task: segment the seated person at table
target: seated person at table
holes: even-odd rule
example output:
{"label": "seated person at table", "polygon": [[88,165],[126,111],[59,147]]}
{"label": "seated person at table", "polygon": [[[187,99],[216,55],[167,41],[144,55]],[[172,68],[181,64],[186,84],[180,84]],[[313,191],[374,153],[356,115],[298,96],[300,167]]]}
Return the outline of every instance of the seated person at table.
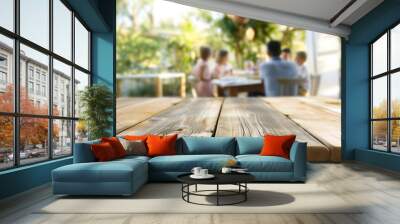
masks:
{"label": "seated person at table", "polygon": [[282,50],[281,57],[282,59],[286,61],[290,61],[292,60],[292,56],[291,49],[289,48],[285,48]]}
{"label": "seated person at table", "polygon": [[304,65],[307,59],[307,55],[306,52],[302,51],[300,51],[296,53],[295,61],[297,66],[298,73],[298,77],[302,78],[304,79],[304,83],[302,83],[299,87],[299,95],[304,96],[310,91],[310,78],[309,74],[305,65]]}
{"label": "seated person at table", "polygon": [[270,58],[270,61],[265,62],[260,65],[260,77],[263,81],[264,85],[265,96],[279,96],[283,93],[280,93],[280,88],[278,80],[280,78],[285,78],[287,79],[296,78],[297,72],[296,66],[293,62],[285,61],[280,58],[281,50],[281,46],[280,42],[276,41],[270,41],[267,45],[267,53]]}
{"label": "seated person at table", "polygon": [[216,64],[216,65],[213,71],[213,77],[219,79],[226,76],[231,76],[232,74],[232,68],[228,63],[229,55],[228,51],[224,50],[220,50],[217,57]]}
{"label": "seated person at table", "polygon": [[211,55],[211,49],[208,47],[204,47],[204,46],[200,48],[200,57],[195,66],[193,69],[192,74],[195,76],[196,80],[195,87],[197,95],[197,96],[202,97],[212,97],[213,95],[212,81],[212,77],[209,59]]}

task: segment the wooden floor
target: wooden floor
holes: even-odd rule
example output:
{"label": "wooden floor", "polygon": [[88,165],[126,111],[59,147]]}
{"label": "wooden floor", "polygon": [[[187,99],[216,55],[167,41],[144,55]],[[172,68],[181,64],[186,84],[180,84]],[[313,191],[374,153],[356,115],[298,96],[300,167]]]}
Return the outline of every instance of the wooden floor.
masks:
{"label": "wooden floor", "polygon": [[[264,223],[273,224],[283,223],[298,224],[336,223],[341,224],[396,224],[400,223],[400,175],[354,163],[328,164],[315,163],[309,165],[308,178],[308,183],[316,183],[337,195],[347,202],[362,205],[361,213],[331,214],[41,214],[34,212],[54,200],[49,187],[45,186],[7,200],[0,203],[0,223],[9,224],[66,224],[70,223],[77,224],[95,224],[99,223],[112,224],[184,224],[188,223],[199,224],[260,224]],[[315,203],[324,203],[316,200]]]}
{"label": "wooden floor", "polygon": [[265,133],[280,134],[296,134],[298,140],[308,142],[308,161],[322,162],[331,161],[340,162],[340,101],[334,99],[315,97],[302,98],[298,97],[280,97],[278,98],[151,98],[119,98],[117,102],[117,131],[120,135],[133,134],[167,134],[176,133],[180,135],[203,136],[261,136]]}

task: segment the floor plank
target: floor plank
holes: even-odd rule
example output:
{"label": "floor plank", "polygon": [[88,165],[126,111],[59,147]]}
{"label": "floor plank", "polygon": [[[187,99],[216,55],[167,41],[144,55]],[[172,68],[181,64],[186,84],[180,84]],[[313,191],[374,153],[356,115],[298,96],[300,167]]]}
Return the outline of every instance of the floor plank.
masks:
{"label": "floor plank", "polygon": [[[341,160],[341,120],[340,113],[335,112],[328,104],[327,101],[320,98],[314,98],[282,97],[278,97],[274,98],[264,98],[264,100],[278,111],[289,117],[292,120],[310,133],[330,149],[330,160],[337,162]],[[335,103],[333,107],[338,106]]]}
{"label": "floor plank", "polygon": [[134,98],[117,98],[117,133],[120,133],[125,130],[139,123],[160,112],[172,106],[177,103],[178,103],[183,99],[175,97],[149,98],[145,97],[141,98],[138,97]]}
{"label": "floor plank", "polygon": [[281,135],[288,134],[296,134],[298,140],[308,142],[308,157],[309,161],[329,161],[330,154],[326,146],[313,137],[292,121],[270,106],[265,103],[262,98],[226,98],[223,105],[216,132],[216,136],[262,136],[266,133]]}
{"label": "floor plank", "polygon": [[[8,203],[9,210],[0,209],[0,223],[15,224],[55,224],[73,223],[80,224],[106,223],[125,224],[131,223],[152,224],[221,224],[225,223],[240,224],[259,224],[263,223],[278,224],[292,223],[296,224],[313,223],[318,224],[322,223],[333,224],[374,224],[378,223],[393,224],[400,223],[400,207],[400,173],[394,173],[357,163],[344,163],[338,164],[309,164],[308,177],[307,182],[319,185],[350,203],[360,205],[361,213],[329,214],[300,213],[296,214],[41,214],[33,212],[53,201],[48,198],[56,198],[51,193],[49,187],[32,190],[14,198],[15,204],[8,201],[0,201],[0,205],[4,207],[4,203]],[[16,205],[17,209],[10,208]],[[9,211],[15,211],[11,215]]]}
{"label": "floor plank", "polygon": [[189,98],[171,107],[159,114],[155,115],[133,127],[122,132],[121,135],[132,134],[165,134],[178,133],[179,135],[192,136],[212,136],[214,132],[220,110],[223,100],[222,98]]}

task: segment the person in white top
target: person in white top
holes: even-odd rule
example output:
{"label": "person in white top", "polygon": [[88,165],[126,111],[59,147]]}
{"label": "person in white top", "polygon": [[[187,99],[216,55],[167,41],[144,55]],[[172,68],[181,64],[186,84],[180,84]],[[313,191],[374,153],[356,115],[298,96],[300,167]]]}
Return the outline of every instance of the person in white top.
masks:
{"label": "person in white top", "polygon": [[302,51],[300,51],[296,53],[295,61],[297,66],[298,74],[299,77],[304,79],[305,80],[302,85],[299,86],[299,95],[303,96],[307,95],[310,91],[311,84],[310,81],[310,76],[305,65],[304,65],[307,59],[307,55],[306,52]]}
{"label": "person in white top", "polygon": [[214,78],[220,79],[221,78],[227,76],[232,76],[232,68],[228,63],[229,58],[229,54],[228,51],[224,50],[220,50],[218,54],[216,62],[216,66],[214,68],[212,73]]}
{"label": "person in white top", "polygon": [[200,57],[197,62],[192,72],[196,79],[195,87],[197,95],[197,96],[202,97],[213,97],[212,78],[211,67],[209,61],[209,59],[211,55],[211,49],[208,47],[204,47],[204,46],[200,48]]}

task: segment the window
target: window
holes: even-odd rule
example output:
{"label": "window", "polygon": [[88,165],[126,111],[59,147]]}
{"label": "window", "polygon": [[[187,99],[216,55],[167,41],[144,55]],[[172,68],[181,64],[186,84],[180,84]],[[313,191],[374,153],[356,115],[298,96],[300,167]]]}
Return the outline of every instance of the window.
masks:
{"label": "window", "polygon": [[[79,92],[90,84],[90,32],[87,27],[75,14],[71,7],[61,0],[0,0],[0,128],[0,170],[12,168],[72,155],[74,142],[78,139],[85,139],[87,133],[85,124],[79,120],[80,108],[74,106],[79,104]],[[18,88],[15,88],[15,77],[18,81]],[[14,2],[20,3],[14,6]],[[14,25],[14,21],[20,22]]]}
{"label": "window", "polygon": [[6,85],[7,81],[7,74],[4,72],[0,70],[0,84],[2,85]]}
{"label": "window", "polygon": [[29,81],[28,84],[28,90],[29,94],[33,94],[34,92],[34,85],[32,81]]}
{"label": "window", "polygon": [[371,59],[371,73],[370,77],[371,93],[371,149],[395,153],[400,153],[400,93],[398,89],[400,85],[400,25],[398,25],[391,29],[390,29],[382,35],[370,45]]}
{"label": "window", "polygon": [[20,0],[20,34],[25,38],[45,48],[49,49],[49,13],[45,13],[49,11],[49,0],[34,0],[36,1],[28,0]]}
{"label": "window", "polygon": [[[14,73],[11,64],[13,56],[14,46],[13,40],[5,36],[0,33],[0,91],[0,113],[5,112],[12,113],[14,110]],[[0,21],[2,17],[1,13],[3,9],[0,9]],[[1,0],[0,7],[3,3]]]}
{"label": "window", "polygon": [[0,3],[0,26],[11,31],[15,30],[14,29],[14,24],[13,20],[14,16],[14,0],[1,0]]}
{"label": "window", "polygon": [[75,63],[86,69],[89,69],[89,33],[87,30],[77,18],[75,18]]}
{"label": "window", "polygon": [[11,116],[6,116],[0,115],[0,137],[1,135],[0,142],[0,169],[4,169],[8,168],[13,167],[14,163],[14,149],[13,151],[14,146],[13,143],[14,135],[13,128],[14,130],[13,117]]}
{"label": "window", "polygon": [[53,30],[54,52],[63,57],[67,59],[71,60],[72,46],[72,25],[71,21],[72,17],[72,12],[59,0],[53,0]]}
{"label": "window", "polygon": [[29,66],[29,71],[28,72],[30,81],[31,80],[35,79],[34,78],[34,70],[32,66]]}
{"label": "window", "polygon": [[[69,102],[65,114],[60,112],[60,107],[65,106],[64,96],[68,96],[70,101],[72,101],[72,93],[70,89],[65,89],[64,84],[65,86],[65,82],[72,84],[72,70],[71,66],[65,64],[59,61],[54,59],[53,62],[53,80],[54,78],[53,85],[53,90],[55,94],[52,96],[54,97],[53,104],[53,115],[57,115],[72,117],[72,108],[69,106],[72,105],[72,102]],[[60,97],[61,103],[58,101],[58,97]],[[54,105],[57,104],[59,105]]]}

